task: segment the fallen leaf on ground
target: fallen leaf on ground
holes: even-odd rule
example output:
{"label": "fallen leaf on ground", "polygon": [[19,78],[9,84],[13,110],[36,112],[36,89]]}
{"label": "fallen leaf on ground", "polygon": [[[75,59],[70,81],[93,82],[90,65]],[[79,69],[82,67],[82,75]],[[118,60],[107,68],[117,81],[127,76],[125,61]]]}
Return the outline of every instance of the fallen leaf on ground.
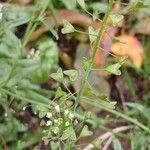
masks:
{"label": "fallen leaf on ground", "polygon": [[112,51],[115,55],[120,56],[127,55],[129,58],[134,64],[137,68],[140,68],[143,62],[143,59],[144,49],[142,45],[135,37],[128,35],[125,34],[118,37],[121,41],[124,41],[124,43],[118,43],[118,42],[113,44],[111,49],[111,53]]}

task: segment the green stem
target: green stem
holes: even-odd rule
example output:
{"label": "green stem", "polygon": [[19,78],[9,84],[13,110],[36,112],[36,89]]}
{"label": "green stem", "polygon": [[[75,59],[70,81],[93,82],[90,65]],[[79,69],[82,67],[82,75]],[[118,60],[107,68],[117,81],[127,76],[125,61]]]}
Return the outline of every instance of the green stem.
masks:
{"label": "green stem", "polygon": [[101,26],[96,39],[95,45],[93,50],[92,61],[90,65],[88,70],[86,70],[81,81],[81,85],[80,90],[77,96],[76,103],[74,108],[74,112],[75,111],[78,105],[83,94],[86,83],[86,79],[87,80],[89,75],[91,71],[93,66],[96,53],[99,47],[99,42],[101,41],[103,34],[104,30],[105,32],[107,20],[108,18],[113,5],[114,0],[109,0],[109,4],[106,12]]}
{"label": "green stem", "polygon": [[23,48],[24,50],[24,48],[28,42],[29,39],[32,33],[36,28],[39,23],[39,21],[43,14],[47,8],[49,3],[49,0],[47,0],[45,4],[40,12],[39,16],[37,18],[36,13],[38,12],[34,11],[31,19],[27,27],[23,40],[23,45],[22,43]]}
{"label": "green stem", "polygon": [[46,103],[33,100],[26,98],[11,92],[5,89],[1,88],[0,87],[0,91],[2,91],[2,92],[15,98],[18,99],[25,101],[29,103],[37,104],[41,105],[45,107],[48,107],[49,109],[50,103],[49,104],[47,103],[46,105]]}
{"label": "green stem", "polygon": [[98,37],[97,36],[96,34],[92,34],[82,31],[75,29],[75,32],[82,34],[94,36]]}
{"label": "green stem", "polygon": [[150,133],[150,129],[141,123],[137,120],[128,116],[121,113],[117,111],[110,109],[107,108],[102,106],[94,101],[91,101],[90,99],[88,100],[83,100],[84,102],[89,104],[90,105],[94,107],[97,107],[111,113],[128,121],[136,125],[142,129]]}
{"label": "green stem", "polygon": [[[91,16],[93,17],[93,13],[92,15],[88,10],[85,9],[85,13],[86,12]],[[103,22],[102,20],[97,17],[96,18],[98,21]]]}

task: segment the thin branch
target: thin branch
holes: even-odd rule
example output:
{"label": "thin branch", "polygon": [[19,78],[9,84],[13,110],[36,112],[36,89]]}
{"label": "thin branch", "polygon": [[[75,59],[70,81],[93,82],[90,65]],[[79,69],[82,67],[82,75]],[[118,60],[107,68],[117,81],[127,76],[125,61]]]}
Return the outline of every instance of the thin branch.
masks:
{"label": "thin branch", "polygon": [[76,103],[74,108],[74,112],[75,111],[78,105],[79,104],[84,92],[85,87],[86,83],[86,82],[91,71],[93,66],[96,54],[97,51],[99,46],[99,42],[101,41],[104,31],[106,30],[107,20],[111,11],[114,1],[115,0],[109,0],[109,4],[107,8],[107,10],[104,17],[103,21],[98,33],[94,47],[93,52],[91,59],[92,60],[89,66],[88,70],[86,70],[81,81],[81,87],[76,99]]}
{"label": "thin branch", "polygon": [[[133,129],[135,127],[132,125],[128,125],[130,126],[124,126],[118,127],[112,130],[112,132],[107,132],[102,135],[100,135],[97,139],[101,141],[102,142],[103,142],[107,139],[111,137],[113,134],[114,132],[114,134],[117,133],[122,132]],[[91,143],[87,145],[83,150],[90,150],[94,147]]]}
{"label": "thin branch", "polygon": [[103,150],[107,150],[109,147],[112,141],[112,135],[107,141],[102,149]]}

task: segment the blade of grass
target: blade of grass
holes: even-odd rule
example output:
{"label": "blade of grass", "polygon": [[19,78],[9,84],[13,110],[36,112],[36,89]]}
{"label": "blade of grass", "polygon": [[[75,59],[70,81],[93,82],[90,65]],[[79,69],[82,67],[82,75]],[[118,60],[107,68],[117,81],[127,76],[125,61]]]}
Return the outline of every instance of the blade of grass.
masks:
{"label": "blade of grass", "polygon": [[127,84],[132,97],[133,97],[135,101],[138,99],[136,92],[135,85],[134,85],[132,80],[131,77],[130,73],[126,70],[128,69],[123,68],[123,75]]}
{"label": "blade of grass", "polygon": [[0,87],[0,91],[13,97],[17,99],[25,101],[29,103],[38,104],[48,108],[50,107],[51,102],[48,98],[47,100],[49,100],[49,103],[42,102],[30,99],[23,97],[11,92],[8,90],[1,88]]}
{"label": "blade of grass", "polygon": [[84,102],[94,107],[96,107],[104,110],[113,114],[126,120],[134,124],[144,130],[148,132],[149,133],[150,133],[150,129],[143,124],[139,122],[139,121],[124,114],[115,110],[109,109],[105,107],[101,106],[99,105],[101,104],[96,103],[96,102],[89,99],[90,100],[85,99],[87,100],[81,100]]}

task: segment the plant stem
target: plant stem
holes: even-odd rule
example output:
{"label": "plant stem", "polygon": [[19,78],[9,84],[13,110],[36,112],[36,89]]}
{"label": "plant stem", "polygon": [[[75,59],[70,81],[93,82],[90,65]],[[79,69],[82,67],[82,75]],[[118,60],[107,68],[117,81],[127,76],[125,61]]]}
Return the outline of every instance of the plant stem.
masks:
{"label": "plant stem", "polygon": [[31,19],[28,25],[23,39],[23,44],[22,42],[23,50],[26,45],[32,33],[36,28],[39,23],[40,20],[43,14],[48,6],[49,2],[49,0],[47,0],[44,5],[41,11],[40,12],[39,16],[37,18],[36,13],[37,13],[36,10],[34,11]]}
{"label": "plant stem", "polygon": [[150,129],[143,124],[138,121],[138,120],[131,118],[131,117],[121,113],[115,110],[110,109],[102,106],[94,101],[91,101],[90,99],[88,100],[83,100],[84,102],[89,104],[90,105],[94,107],[97,107],[111,113],[128,121],[134,124],[144,130],[150,133]]}
{"label": "plant stem", "polygon": [[96,34],[92,34],[82,31],[75,29],[75,32],[82,34],[94,36],[98,37],[97,36]]}
{"label": "plant stem", "polygon": [[5,89],[1,88],[0,87],[0,91],[2,91],[2,92],[15,98],[18,99],[25,101],[29,103],[38,104],[44,106],[44,107],[48,107],[49,109],[50,104],[50,100],[48,105],[48,102],[47,104],[43,102],[38,102],[40,101],[33,100],[20,96],[9,91]]}
{"label": "plant stem", "polygon": [[74,108],[74,112],[75,111],[78,105],[83,94],[86,83],[86,79],[87,80],[89,75],[91,71],[93,66],[96,53],[99,47],[99,42],[101,41],[103,34],[104,30],[105,32],[107,20],[108,18],[113,5],[114,0],[109,0],[109,4],[106,12],[101,26],[96,39],[95,45],[93,50],[92,61],[90,64],[89,69],[85,71],[85,72],[81,81],[81,87],[79,92],[77,96],[76,103]]}

